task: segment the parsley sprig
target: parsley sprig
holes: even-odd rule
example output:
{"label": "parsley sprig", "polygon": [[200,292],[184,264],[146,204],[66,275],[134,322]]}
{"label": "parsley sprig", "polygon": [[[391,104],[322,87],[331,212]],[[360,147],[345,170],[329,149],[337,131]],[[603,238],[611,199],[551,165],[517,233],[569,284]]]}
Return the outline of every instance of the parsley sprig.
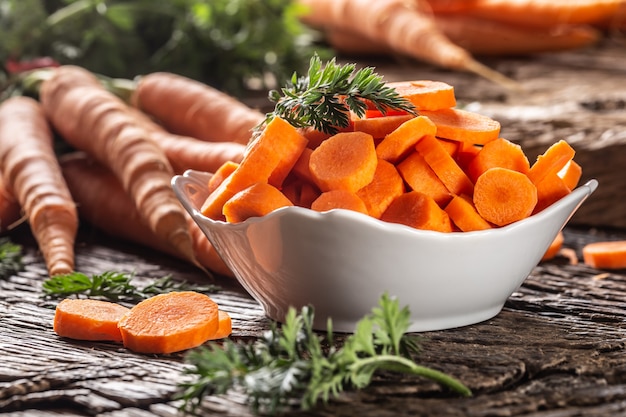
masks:
{"label": "parsley sprig", "polygon": [[270,90],[269,100],[276,103],[274,111],[268,114],[267,121],[275,117],[281,117],[296,127],[313,127],[317,130],[327,133],[335,133],[341,128],[349,125],[351,111],[360,117],[364,116],[368,106],[367,102],[371,103],[379,110],[384,113],[391,109],[414,113],[414,106],[407,100],[399,95],[395,89],[387,86],[373,68],[367,67],[357,70],[355,64],[337,65],[334,58],[324,65],[318,55],[311,58],[307,76],[299,76],[295,72],[285,88],[279,90]]}
{"label": "parsley sprig", "polygon": [[46,279],[42,285],[45,295],[54,298],[61,298],[71,296],[84,296],[90,298],[102,298],[112,301],[120,301],[133,302],[140,301],[154,295],[175,291],[193,290],[199,292],[211,293],[216,291],[219,287],[212,285],[204,286],[192,285],[184,281],[174,281],[170,275],[157,279],[143,287],[139,287],[132,282],[134,274],[107,271],[101,274],[88,275],[77,272],[59,275]]}
{"label": "parsley sprig", "polygon": [[22,257],[22,247],[19,245],[12,242],[9,238],[4,237],[0,239],[0,278],[6,278],[12,274],[21,270],[23,266]]}
{"label": "parsley sprig", "polygon": [[309,307],[304,307],[298,315],[293,308],[289,310],[284,325],[280,328],[274,323],[266,334],[252,343],[238,342],[228,339],[221,345],[214,343],[191,351],[186,359],[193,366],[186,372],[195,376],[195,380],[183,384],[180,398],[184,400],[183,409],[192,411],[199,406],[204,395],[223,395],[233,388],[246,394],[253,411],[275,414],[283,411],[299,399],[301,409],[307,410],[338,395],[346,388],[364,388],[370,383],[375,373],[380,370],[394,371],[429,378],[465,396],[471,395],[470,390],[455,378],[431,368],[417,365],[412,358],[419,348],[416,337],[406,332],[410,322],[410,313],[407,307],[400,309],[398,301],[384,294],[375,308],[359,322],[354,333],[347,337],[342,347],[335,347],[331,321],[325,340],[313,330],[314,310]]}

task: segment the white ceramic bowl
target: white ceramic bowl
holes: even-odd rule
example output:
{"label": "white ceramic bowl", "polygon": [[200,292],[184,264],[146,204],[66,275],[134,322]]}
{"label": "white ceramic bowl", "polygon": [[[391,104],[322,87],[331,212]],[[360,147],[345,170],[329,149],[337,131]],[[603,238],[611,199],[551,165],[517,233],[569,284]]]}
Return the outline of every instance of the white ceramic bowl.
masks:
{"label": "white ceramic bowl", "polygon": [[401,306],[408,306],[412,314],[411,332],[437,330],[462,326],[484,321],[498,314],[509,296],[518,288],[538,263],[553,239],[587,197],[597,188],[597,180],[591,180],[543,211],[522,221],[500,228],[485,231],[444,233],[414,229],[407,226],[383,222],[363,214],[346,210],[334,210],[322,213],[299,207],[286,207],[259,218],[251,218],[242,223],[234,224],[211,220],[200,213],[199,209],[207,196],[207,184],[210,174],[188,170],[184,175],[173,177],[172,184],[177,196],[243,286],[263,307],[267,316],[281,323],[290,305],[299,308],[311,304],[315,310],[315,328],[326,329],[327,318],[332,318],[334,331],[352,332],[358,320],[370,312],[384,292],[398,298]]}

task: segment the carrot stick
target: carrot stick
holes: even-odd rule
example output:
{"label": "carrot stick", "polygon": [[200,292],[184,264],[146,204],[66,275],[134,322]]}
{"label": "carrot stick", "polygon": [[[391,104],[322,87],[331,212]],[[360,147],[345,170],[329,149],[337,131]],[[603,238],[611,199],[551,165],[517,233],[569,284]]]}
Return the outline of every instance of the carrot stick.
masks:
{"label": "carrot stick", "polygon": [[385,115],[385,116],[357,119],[353,120],[354,130],[369,134],[376,139],[384,138],[388,134],[410,119],[414,118],[414,116],[409,114],[402,115]]}
{"label": "carrot stick", "polygon": [[403,224],[417,229],[438,231],[443,232],[452,232],[452,225],[449,216],[433,199],[425,194],[415,191],[409,191],[396,198],[382,215],[381,220],[393,223]]}
{"label": "carrot stick", "polygon": [[343,132],[335,135],[325,141],[312,152],[309,161],[309,167],[316,183],[321,191],[329,191],[335,189],[343,189],[354,193],[371,182],[374,176],[378,160],[372,135],[361,132]]}
{"label": "carrot stick", "polygon": [[386,135],[382,141],[376,147],[376,153],[379,158],[392,163],[396,163],[408,154],[422,137],[428,135],[434,136],[437,129],[435,125],[429,118],[423,116],[419,116],[410,119],[402,124],[390,133]]}
{"label": "carrot stick", "polygon": [[473,201],[478,212],[485,220],[498,226],[503,226],[525,218],[531,215],[537,203],[537,189],[527,176],[519,172],[505,168],[496,167],[487,170],[477,180],[474,188]]}
{"label": "carrot stick", "polygon": [[472,195],[473,191],[473,183],[439,141],[434,136],[426,135],[416,144],[416,149],[447,188],[451,194],[458,195],[463,194]]}
{"label": "carrot stick", "polygon": [[[177,251],[167,242],[157,236],[149,227],[138,211],[131,198],[125,191],[119,181],[110,170],[95,161],[82,152],[75,152],[63,156],[60,161],[62,172],[73,199],[76,203],[81,218],[90,224],[108,235],[145,246],[164,253],[181,258],[181,254]],[[232,277],[233,273],[224,263],[206,237],[190,215],[186,214],[186,221],[192,241],[195,258],[200,265],[218,274]],[[183,256],[183,260],[190,260]]]}
{"label": "carrot stick", "polygon": [[335,209],[344,209],[359,212],[365,214],[369,214],[366,206],[362,199],[353,192],[341,189],[337,189],[321,193],[318,198],[313,201],[310,208],[315,211],[323,212]]}
{"label": "carrot stick", "polygon": [[518,88],[516,83],[501,74],[478,62],[467,51],[451,42],[437,27],[429,11],[421,10],[415,2],[403,0],[379,0],[374,2],[367,0],[298,0],[297,4],[305,6],[307,12],[300,17],[304,23],[324,31],[339,29],[356,34],[366,42],[383,43],[392,52],[400,53],[445,68],[472,72],[507,86]]}
{"label": "carrot stick", "polygon": [[405,159],[397,165],[397,169],[401,176],[411,189],[428,195],[436,201],[439,205],[443,207],[451,200],[452,196],[450,192],[422,156],[417,152],[413,152]]}
{"label": "carrot stick", "polygon": [[545,177],[552,173],[557,173],[564,168],[567,163],[574,158],[575,151],[565,140],[560,140],[549,147],[543,154],[538,156],[536,161],[532,165],[528,173],[528,176],[536,185]]}
{"label": "carrot stick", "polygon": [[226,202],[223,207],[223,213],[227,222],[232,223],[237,223],[242,222],[251,217],[261,217],[279,208],[294,205],[280,190],[269,184],[264,182],[258,182],[243,190],[237,193]]}
{"label": "carrot stick", "polygon": [[477,113],[454,108],[432,111],[421,111],[420,114],[429,118],[437,127],[437,131],[436,136],[447,139],[482,145],[498,138],[501,128],[500,123],[487,116]]}
{"label": "carrot stick", "polygon": [[587,244],[582,249],[583,260],[585,264],[598,269],[622,269],[626,268],[626,240],[618,240],[616,241],[600,241]]}
{"label": "carrot stick", "polygon": [[578,163],[571,159],[558,173],[559,177],[561,177],[568,188],[571,190],[575,189],[579,182],[582,175],[582,167]]}
{"label": "carrot stick", "polygon": [[571,192],[571,190],[562,178],[555,173],[551,173],[543,178],[540,182],[536,184],[538,201],[533,212],[536,213],[543,210]]}
{"label": "carrot stick", "polygon": [[389,162],[379,159],[376,169],[373,180],[367,185],[356,192],[356,194],[364,203],[368,214],[373,217],[380,218],[384,212],[395,198],[401,195],[405,190],[404,182],[395,166]]}
{"label": "carrot stick", "polygon": [[44,112],[38,102],[33,99],[25,97],[13,97],[0,104],[0,164],[2,178],[12,191],[27,217],[33,234],[44,257],[49,275],[54,275],[72,272],[74,268],[74,246],[78,223],[77,211],[58,164],[53,146],[53,136],[45,117]]}
{"label": "carrot stick", "polygon": [[119,304],[111,302],[91,299],[65,299],[57,304],[53,321],[53,330],[60,336],[79,340],[102,341],[122,342],[122,336],[118,326],[119,321],[130,309]]}
{"label": "carrot stick", "polygon": [[193,137],[208,141],[248,143],[251,138],[251,131],[265,119],[264,114],[245,105],[234,98],[220,91],[200,82],[176,74],[164,72],[157,72],[142,76],[138,81],[131,97],[131,102],[134,106],[151,115],[159,122],[165,126],[167,130],[180,135]]}
{"label": "carrot stick", "polygon": [[213,192],[229,175],[236,170],[239,165],[239,163],[232,161],[226,161],[216,170],[209,180],[207,185],[209,193]]}
{"label": "carrot stick", "polygon": [[553,240],[544,254],[541,259],[541,261],[545,261],[550,260],[556,257],[561,250],[563,246],[564,240],[564,236],[562,231],[559,231],[555,238]]}
{"label": "carrot stick", "polygon": [[418,111],[425,110],[439,110],[447,108],[451,108],[456,106],[456,99],[453,86],[442,81],[428,80],[416,80],[412,81],[390,82],[386,86],[396,89],[397,93],[411,102]]}
{"label": "carrot stick", "polygon": [[166,354],[186,350],[199,346],[216,335],[219,329],[219,318],[218,305],[207,295],[191,291],[181,291],[157,295],[142,301],[131,308],[129,312],[120,319],[118,326],[121,333],[124,346],[135,352],[145,353]]}
{"label": "carrot stick", "polygon": [[485,144],[468,165],[466,171],[471,180],[475,182],[479,176],[489,168],[498,167],[511,169],[526,174],[529,172],[530,164],[521,146],[503,138],[499,138]]}
{"label": "carrot stick", "polygon": [[170,182],[174,173],[165,154],[155,143],[147,138],[147,131],[133,114],[127,110],[127,105],[103,87],[95,76],[83,68],[72,66],[62,66],[54,69],[49,78],[43,81],[40,90],[40,100],[49,120],[63,138],[72,146],[88,153],[99,162],[112,170],[132,198],[139,212],[156,235],[168,242],[188,259],[193,260],[193,248],[186,222],[185,211],[171,188]]}
{"label": "carrot stick", "polygon": [[21,207],[15,196],[13,191],[8,186],[0,174],[0,234],[4,234],[13,228],[14,225],[18,224],[21,217]]}
{"label": "carrot stick", "polygon": [[480,215],[477,211],[471,199],[465,196],[454,196],[450,202],[446,205],[444,209],[449,216],[451,220],[461,231],[466,232],[490,229],[491,225],[484,219]]}

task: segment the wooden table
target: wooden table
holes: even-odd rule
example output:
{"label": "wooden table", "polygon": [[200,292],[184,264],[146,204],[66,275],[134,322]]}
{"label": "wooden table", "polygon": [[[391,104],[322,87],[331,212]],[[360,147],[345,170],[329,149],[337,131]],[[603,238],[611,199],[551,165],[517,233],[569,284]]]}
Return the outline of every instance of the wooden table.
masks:
{"label": "wooden table", "polygon": [[[626,415],[626,271],[600,271],[561,257],[537,266],[519,290],[511,296],[502,312],[491,320],[462,328],[423,333],[419,362],[456,376],[475,392],[472,398],[461,398],[424,379],[388,373],[378,375],[371,386],[361,391],[348,391],[325,406],[308,413],[294,412],[297,416],[521,416],[556,417]],[[388,80],[431,78],[455,84],[460,105],[490,114],[502,122],[504,137],[521,142],[532,157],[556,140],[565,138],[578,150],[577,158],[585,170],[585,178],[599,178],[600,187],[565,229],[565,245],[581,259],[580,248],[589,241],[626,238],[626,188],[623,171],[626,143],[626,48],[616,40],[593,50],[532,57],[495,60],[488,63],[517,80],[526,88],[526,93],[514,93],[471,75],[449,72],[414,63],[362,60],[363,65],[375,65]],[[180,382],[187,378],[182,354],[159,356],[134,354],[114,344],[73,342],[56,337],[52,329],[55,300],[45,300],[40,286],[47,273],[28,228],[22,225],[10,238],[23,245],[25,269],[0,282],[0,414],[14,416],[98,415],[112,417],[176,416],[178,403],[172,399]],[[139,283],[171,274],[175,278],[196,283],[206,280],[202,273],[184,263],[108,237],[83,224],[77,244],[77,269],[88,274],[110,270],[134,272]],[[233,280],[219,279],[222,289],[213,297],[233,318],[233,338],[248,340],[259,336],[270,324],[257,304]],[[249,416],[243,397],[234,394],[227,397],[208,397],[201,406],[204,415]]]}

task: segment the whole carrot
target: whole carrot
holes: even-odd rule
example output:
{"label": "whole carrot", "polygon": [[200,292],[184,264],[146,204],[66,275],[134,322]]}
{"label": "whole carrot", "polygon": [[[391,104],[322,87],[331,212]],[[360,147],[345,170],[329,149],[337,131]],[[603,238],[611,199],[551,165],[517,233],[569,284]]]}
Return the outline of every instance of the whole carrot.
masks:
{"label": "whole carrot", "polygon": [[48,118],[59,133],[70,145],[89,154],[99,162],[111,169],[133,200],[141,216],[156,235],[176,248],[180,254],[190,260],[194,259],[193,248],[185,217],[185,211],[172,190],[170,182],[174,172],[164,152],[151,140],[147,138],[147,131],[129,110],[126,104],[104,88],[93,74],[82,68],[74,66],[62,66],[53,70],[50,77],[42,82],[40,89],[40,100]]}
{"label": "whole carrot", "polygon": [[5,180],[0,175],[0,234],[3,234],[9,231],[10,228],[20,220],[21,214],[21,207],[15,196],[14,192],[7,185]]}
{"label": "whole carrot", "polygon": [[73,272],[74,267],[74,246],[78,223],[78,217],[75,205],[62,175],[53,147],[53,136],[42,109],[36,100],[25,97],[13,97],[0,104],[0,164],[2,175],[26,214],[33,234],[44,257],[49,275],[55,275]]}
{"label": "whole carrot", "polygon": [[165,72],[157,72],[142,76],[138,81],[131,97],[131,102],[134,106],[152,116],[168,130],[174,133],[197,138],[208,141],[248,143],[251,137],[251,131],[265,119],[264,114],[247,106],[236,99],[208,85],[176,74]]}

